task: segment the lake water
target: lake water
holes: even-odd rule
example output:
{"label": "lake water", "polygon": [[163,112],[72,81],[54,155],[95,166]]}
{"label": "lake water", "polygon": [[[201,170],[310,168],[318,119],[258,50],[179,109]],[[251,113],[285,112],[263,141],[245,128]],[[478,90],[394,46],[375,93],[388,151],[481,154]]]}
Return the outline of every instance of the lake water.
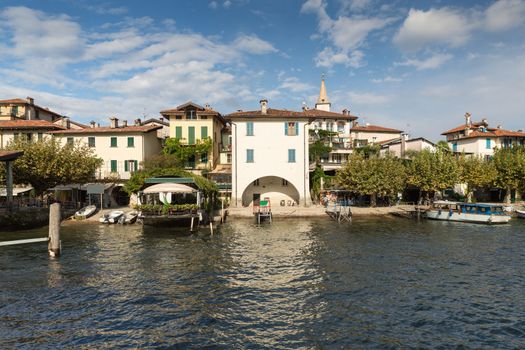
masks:
{"label": "lake water", "polygon": [[[515,220],[505,226],[489,226],[387,218],[354,219],[352,223],[339,224],[325,219],[275,219],[273,223],[256,227],[251,220],[232,220],[215,236],[204,235],[182,236],[172,229],[144,231],[142,226],[65,225],[62,229],[63,256],[56,260],[48,258],[45,243],[0,248],[0,348],[7,349],[180,348],[259,349],[440,348],[485,348],[514,349],[525,348],[525,220]],[[17,233],[0,233],[1,240],[47,236],[47,228]]]}

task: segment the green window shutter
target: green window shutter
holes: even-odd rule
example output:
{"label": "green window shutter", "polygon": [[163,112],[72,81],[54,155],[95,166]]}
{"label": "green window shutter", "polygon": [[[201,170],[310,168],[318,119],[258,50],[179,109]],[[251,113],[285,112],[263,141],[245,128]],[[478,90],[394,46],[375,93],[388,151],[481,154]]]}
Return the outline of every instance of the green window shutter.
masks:
{"label": "green window shutter", "polygon": [[138,169],[138,161],[136,160],[134,160],[134,171],[137,171]]}
{"label": "green window shutter", "polygon": [[201,126],[201,139],[204,139],[208,137],[208,127],[206,126]]}
{"label": "green window shutter", "polygon": [[254,126],[253,122],[247,122],[247,136],[253,136],[254,134]]}
{"label": "green window shutter", "polygon": [[284,124],[284,131],[285,135],[288,135],[288,124],[286,121]]}
{"label": "green window shutter", "polygon": [[134,147],[134,137],[128,137],[127,139],[128,147]]}
{"label": "green window shutter", "polygon": [[180,126],[176,126],[175,129],[175,136],[177,139],[181,139],[182,137],[182,127]]}
{"label": "green window shutter", "polygon": [[247,163],[253,163],[254,161],[254,150],[252,149],[247,149]]}
{"label": "green window shutter", "polygon": [[117,147],[117,137],[111,137],[111,139],[110,146],[113,147]]}
{"label": "green window shutter", "polygon": [[129,171],[129,167],[128,165],[129,161],[125,160],[124,163],[124,171],[127,172]]}
{"label": "green window shutter", "polygon": [[192,145],[195,144],[195,128],[194,126],[190,126],[189,128],[188,126],[188,144]]}
{"label": "green window shutter", "polygon": [[91,147],[95,147],[95,137],[88,137],[88,146]]}
{"label": "green window shutter", "polygon": [[295,158],[295,149],[288,149],[288,162],[291,163],[295,163],[296,159]]}
{"label": "green window shutter", "polygon": [[295,122],[295,135],[298,136],[299,134],[299,123],[297,122]]}
{"label": "green window shutter", "polygon": [[111,172],[117,172],[117,160],[111,160]]}

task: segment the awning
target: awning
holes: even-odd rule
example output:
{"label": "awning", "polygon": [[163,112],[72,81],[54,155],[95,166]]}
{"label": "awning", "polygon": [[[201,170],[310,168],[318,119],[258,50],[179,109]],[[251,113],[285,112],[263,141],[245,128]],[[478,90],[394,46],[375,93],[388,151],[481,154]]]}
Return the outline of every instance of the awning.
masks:
{"label": "awning", "polygon": [[[13,196],[16,196],[23,193],[33,190],[33,187],[29,186],[30,187],[17,187],[13,188]],[[0,197],[7,197],[6,188],[0,188]]]}
{"label": "awning", "polygon": [[197,190],[185,185],[174,183],[160,183],[162,184],[157,184],[146,188],[146,189],[142,192],[146,194],[149,193],[159,193],[163,192],[178,193],[194,193],[198,192]]}

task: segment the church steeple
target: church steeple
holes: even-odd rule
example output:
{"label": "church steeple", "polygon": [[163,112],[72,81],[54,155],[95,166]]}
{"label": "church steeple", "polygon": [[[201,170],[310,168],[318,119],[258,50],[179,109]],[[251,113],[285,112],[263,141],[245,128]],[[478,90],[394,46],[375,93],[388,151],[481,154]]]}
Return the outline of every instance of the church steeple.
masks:
{"label": "church steeple", "polygon": [[322,78],[320,90],[319,97],[316,104],[315,105],[315,109],[326,111],[330,111],[331,104],[328,99],[326,89],[324,75],[323,73]]}

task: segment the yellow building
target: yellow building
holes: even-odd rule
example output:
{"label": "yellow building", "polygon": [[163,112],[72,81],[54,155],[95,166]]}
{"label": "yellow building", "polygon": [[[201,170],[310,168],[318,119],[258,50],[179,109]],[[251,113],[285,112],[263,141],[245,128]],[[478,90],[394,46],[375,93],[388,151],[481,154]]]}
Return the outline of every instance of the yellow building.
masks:
{"label": "yellow building", "polygon": [[43,120],[51,122],[54,122],[62,117],[61,115],[46,108],[36,105],[33,98],[29,97],[25,99],[20,99],[20,98],[4,100],[0,100],[0,120]]}
{"label": "yellow building", "polygon": [[200,170],[205,169],[213,170],[219,162],[219,156],[221,145],[221,131],[225,124],[224,120],[220,114],[208,105],[202,107],[190,101],[173,109],[161,111],[160,114],[169,121],[169,137],[179,139],[182,145],[194,145],[201,142],[207,138],[211,138],[212,146],[209,152],[204,154],[196,155],[189,160],[187,167]]}

